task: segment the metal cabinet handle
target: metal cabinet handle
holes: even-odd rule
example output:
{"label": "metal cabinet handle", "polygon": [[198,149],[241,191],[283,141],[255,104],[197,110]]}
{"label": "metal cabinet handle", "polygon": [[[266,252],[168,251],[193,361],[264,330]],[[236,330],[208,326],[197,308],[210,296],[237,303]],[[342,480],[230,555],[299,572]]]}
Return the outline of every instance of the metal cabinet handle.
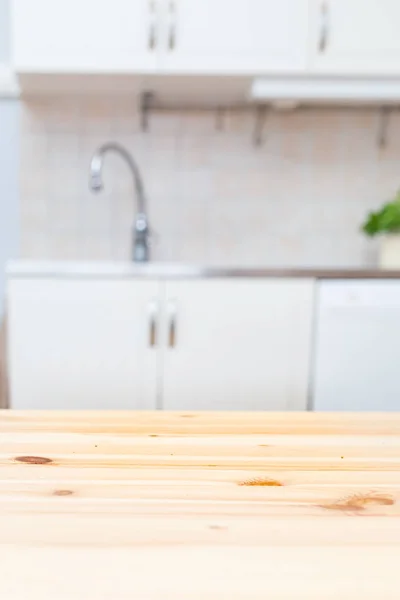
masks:
{"label": "metal cabinet handle", "polygon": [[329,6],[327,0],[323,0],[321,4],[320,11],[320,32],[318,48],[320,53],[324,53],[326,50],[328,45],[329,39],[330,26],[329,19]]}
{"label": "metal cabinet handle", "polygon": [[174,348],[176,345],[176,328],[177,312],[176,301],[171,299],[168,303],[168,318],[169,322],[168,329],[168,344],[170,348]]}
{"label": "metal cabinet handle", "polygon": [[155,50],[157,43],[156,15],[156,4],[154,0],[149,1],[150,24],[149,26],[148,45],[148,49],[151,51]]}
{"label": "metal cabinet handle", "polygon": [[148,308],[149,318],[149,346],[154,348],[157,344],[157,324],[158,312],[159,312],[158,308],[158,304],[156,300],[152,300],[149,304],[149,310]]}
{"label": "metal cabinet handle", "polygon": [[156,30],[154,23],[152,23],[149,28],[149,32],[148,45],[149,50],[153,51],[155,49],[156,45],[156,33],[155,28]]}
{"label": "metal cabinet handle", "polygon": [[169,29],[168,44],[169,50],[172,51],[175,49],[176,45],[176,9],[175,2],[172,0],[169,4],[170,25]]}

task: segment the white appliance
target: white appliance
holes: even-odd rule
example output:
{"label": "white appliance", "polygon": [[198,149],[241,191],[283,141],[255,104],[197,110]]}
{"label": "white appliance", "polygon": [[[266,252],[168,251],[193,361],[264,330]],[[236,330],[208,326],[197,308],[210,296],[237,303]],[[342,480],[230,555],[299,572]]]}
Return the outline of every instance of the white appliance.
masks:
{"label": "white appliance", "polygon": [[322,411],[393,411],[400,410],[400,280],[326,280],[319,283],[317,291],[317,304],[314,365],[312,388],[312,409]]}

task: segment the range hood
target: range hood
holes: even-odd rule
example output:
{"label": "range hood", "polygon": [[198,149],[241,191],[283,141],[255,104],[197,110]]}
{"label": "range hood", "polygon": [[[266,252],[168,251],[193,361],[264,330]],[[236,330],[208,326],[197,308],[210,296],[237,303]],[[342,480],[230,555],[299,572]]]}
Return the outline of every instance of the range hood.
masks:
{"label": "range hood", "polygon": [[251,88],[251,100],[262,103],[268,102],[277,103],[328,103],[333,104],[337,103],[354,104],[400,104],[400,78],[367,78],[325,77],[306,77],[266,78],[254,78]]}

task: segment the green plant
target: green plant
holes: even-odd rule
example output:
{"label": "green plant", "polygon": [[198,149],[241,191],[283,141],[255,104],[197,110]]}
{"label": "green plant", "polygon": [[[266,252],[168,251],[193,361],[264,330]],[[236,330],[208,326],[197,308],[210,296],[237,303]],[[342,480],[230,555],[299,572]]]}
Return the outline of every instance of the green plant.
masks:
{"label": "green plant", "polygon": [[371,237],[384,233],[400,233],[400,191],[399,191],[393,201],[389,202],[384,205],[376,212],[370,212],[362,226],[362,231],[367,235]]}

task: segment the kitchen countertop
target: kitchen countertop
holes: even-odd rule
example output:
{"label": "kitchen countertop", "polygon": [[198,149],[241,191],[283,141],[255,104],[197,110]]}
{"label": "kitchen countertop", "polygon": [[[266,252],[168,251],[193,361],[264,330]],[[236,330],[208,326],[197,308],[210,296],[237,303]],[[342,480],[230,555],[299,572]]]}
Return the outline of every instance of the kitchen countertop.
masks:
{"label": "kitchen countertop", "polygon": [[7,266],[7,273],[9,277],[24,277],[87,278],[156,278],[175,279],[198,278],[231,278],[238,277],[261,278],[294,278],[343,279],[400,279],[400,270],[364,269],[353,268],[345,269],[335,269],[313,268],[304,269],[294,268],[279,268],[213,267],[174,263],[157,263],[153,262],[142,264],[126,262],[78,261],[11,261]]}
{"label": "kitchen countertop", "polygon": [[13,412],[1,411],[0,422],[0,597],[9,600],[124,600],[131,598],[151,600],[266,600],[333,600],[351,598],[398,600],[400,585],[400,414],[258,413]]}

